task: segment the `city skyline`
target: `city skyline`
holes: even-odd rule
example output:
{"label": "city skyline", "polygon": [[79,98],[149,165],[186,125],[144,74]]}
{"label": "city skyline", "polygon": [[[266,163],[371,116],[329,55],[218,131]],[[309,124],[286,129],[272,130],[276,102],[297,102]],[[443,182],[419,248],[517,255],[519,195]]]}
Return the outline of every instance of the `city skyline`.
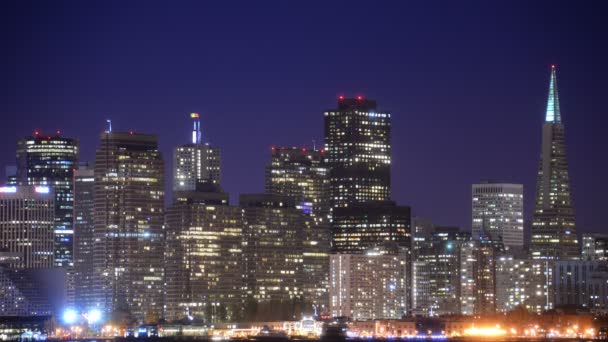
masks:
{"label": "city skyline", "polygon": [[[81,138],[81,160],[92,160],[98,136],[109,117],[117,129],[159,134],[161,151],[168,162],[173,147],[189,142],[190,123],[181,117],[199,112],[206,138],[223,151],[223,185],[235,204],[238,194],[263,191],[264,167],[268,160],[270,146],[300,146],[321,141],[322,131],[318,113],[333,106],[338,95],[374,97],[393,117],[393,163],[392,196],[399,204],[412,206],[414,215],[428,217],[441,224],[470,228],[470,184],[487,179],[524,184],[526,222],[533,214],[533,195],[540,144],[538,129],[543,120],[549,64],[556,63],[560,80],[561,103],[565,118],[578,232],[593,232],[605,229],[601,219],[592,214],[601,211],[602,195],[607,189],[598,172],[608,163],[597,150],[605,145],[600,128],[606,120],[602,107],[607,49],[596,42],[604,31],[599,10],[584,5],[556,6],[541,2],[530,4],[432,6],[404,4],[366,10],[366,14],[378,24],[347,27],[331,24],[334,18],[362,13],[361,6],[329,4],[322,8],[277,6],[267,11],[247,5],[236,13],[224,5],[162,8],[149,5],[136,26],[132,20],[133,8],[110,12],[101,8],[95,16],[89,7],[42,4],[37,11],[26,5],[5,5],[7,45],[18,53],[1,57],[8,76],[3,82],[1,115],[8,118],[0,142],[0,164],[13,165],[15,140],[33,132],[62,130],[66,136]],[[240,24],[232,27],[218,19],[229,13]],[[166,16],[170,30],[163,30],[156,24]],[[105,30],[108,17],[117,26]]]}

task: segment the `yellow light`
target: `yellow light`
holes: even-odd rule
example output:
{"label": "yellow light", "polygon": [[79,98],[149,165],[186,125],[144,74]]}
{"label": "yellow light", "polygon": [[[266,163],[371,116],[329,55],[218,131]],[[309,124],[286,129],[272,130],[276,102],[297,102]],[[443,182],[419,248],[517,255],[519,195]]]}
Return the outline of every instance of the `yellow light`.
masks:
{"label": "yellow light", "polygon": [[199,118],[199,114],[197,113],[192,113],[190,114],[191,118]]}
{"label": "yellow light", "polygon": [[466,336],[489,337],[497,336],[501,336],[506,334],[505,330],[498,327],[482,327],[478,328],[474,326],[470,327],[472,328],[464,330],[464,335]]}

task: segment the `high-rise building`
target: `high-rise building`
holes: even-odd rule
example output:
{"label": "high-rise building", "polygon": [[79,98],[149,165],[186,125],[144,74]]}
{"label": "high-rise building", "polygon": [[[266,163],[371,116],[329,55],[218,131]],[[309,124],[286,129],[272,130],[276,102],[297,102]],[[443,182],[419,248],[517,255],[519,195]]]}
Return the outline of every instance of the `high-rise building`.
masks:
{"label": "high-rise building", "polygon": [[190,144],[179,146],[174,150],[174,156],[173,191],[195,191],[197,183],[204,182],[219,185],[221,180],[220,169],[220,149],[203,142],[203,140],[198,113],[191,113],[191,117],[193,121],[192,140]]}
{"label": "high-rise building", "polygon": [[382,246],[378,246],[364,253],[352,254],[331,254],[330,259],[330,313],[332,317],[345,316],[355,320],[388,319],[399,319],[407,313],[408,290],[407,279],[410,277],[407,266],[410,253],[407,248],[402,248],[393,243]]}
{"label": "high-rise building", "polygon": [[539,314],[554,308],[553,262],[548,260],[538,260],[527,257],[519,257],[511,255],[502,255],[496,258],[496,303],[498,312],[509,312],[521,305],[530,312]]}
{"label": "high-rise building", "polygon": [[485,183],[473,184],[472,189],[472,231],[474,240],[484,240],[499,241],[503,243],[505,247],[512,248],[523,249],[524,243],[523,218],[523,185],[519,184]]}
{"label": "high-rise building", "polygon": [[108,314],[117,311],[129,312],[141,321],[146,317],[161,317],[163,305],[163,249],[164,163],[158,148],[157,136],[130,132],[112,132],[108,130],[102,134],[95,161],[94,252],[93,256],[95,272],[94,286],[96,303]]}
{"label": "high-rise building", "polygon": [[233,321],[239,317],[243,303],[244,274],[243,259],[243,226],[241,208],[228,206],[228,194],[219,192],[183,192],[175,197],[179,199],[167,210],[166,223],[165,276],[166,280],[165,311],[165,318],[169,320],[177,320],[189,317],[200,319],[206,322]]}
{"label": "high-rise building", "polygon": [[403,206],[397,206],[393,201],[385,201],[362,204],[355,204],[344,207],[334,208],[332,220],[332,251],[340,253],[361,253],[385,242],[395,242],[399,247],[411,248],[411,211],[409,207]]}
{"label": "high-rise building", "polygon": [[331,196],[331,202],[334,207],[345,207],[355,203],[390,200],[390,170],[391,156],[390,133],[390,113],[378,112],[376,108],[376,102],[359,96],[353,99],[340,97],[337,108],[325,112],[325,156],[327,164],[330,168]]}
{"label": "high-rise building", "polygon": [[542,148],[537,181],[535,209],[532,228],[531,245],[531,252],[534,259],[575,259],[579,257],[579,248],[576,233],[575,218],[571,195],[571,191],[566,150],[564,128],[560,110],[557,86],[556,71],[554,66],[552,66],[546,115],[543,127],[542,142]]}
{"label": "high-rise building", "polygon": [[74,170],[77,166],[78,154],[78,142],[74,139],[62,137],[58,134],[54,136],[43,136],[38,131],[32,136],[21,139],[17,142],[17,183],[23,185],[46,186],[51,187],[55,196],[55,225],[54,229],[55,249],[55,265],[64,267],[73,266],[73,224],[74,186],[73,182]]}
{"label": "high-rise building", "polygon": [[94,263],[93,259],[94,247],[94,206],[95,202],[94,195],[95,191],[94,184],[94,167],[82,163],[74,173],[74,303],[75,307],[80,309],[84,312],[95,305],[93,277],[94,279]]}
{"label": "high-rise building", "polygon": [[329,255],[331,235],[329,215],[330,211],[329,200],[329,169],[323,164],[323,157],[324,151],[313,150],[305,148],[273,148],[271,161],[266,170],[266,193],[291,197],[295,202],[297,207],[306,216],[303,245],[303,281],[302,288],[305,300],[312,302],[318,308],[318,312],[326,312],[328,307]]}
{"label": "high-rise building", "polygon": [[461,289],[460,274],[460,246],[462,242],[454,240],[443,240],[435,236],[432,243],[419,250],[417,260],[413,262],[412,279],[412,310],[414,314],[419,315],[430,316],[456,314],[460,314],[461,310],[460,303],[460,293]]}
{"label": "high-rise building", "polygon": [[54,266],[55,237],[54,233],[55,225],[54,215],[56,211],[55,196],[52,189],[47,186],[27,186],[12,186],[0,187],[0,249],[6,251],[19,254],[19,261],[9,263],[6,267],[15,268],[49,268]]}
{"label": "high-rise building", "polygon": [[461,313],[467,315],[490,315],[496,313],[496,283],[495,266],[496,250],[492,245],[484,241],[468,241],[460,244],[460,281]]}
{"label": "high-rise building", "polygon": [[272,301],[285,302],[300,298],[302,294],[303,274],[302,270],[303,258],[303,245],[306,217],[295,206],[294,200],[288,197],[269,194],[245,194],[240,196],[240,204],[243,210],[244,240],[246,291],[247,296],[258,302]]}
{"label": "high-rise building", "polygon": [[608,261],[608,234],[582,234],[582,251],[581,256],[582,260],[597,260]]}

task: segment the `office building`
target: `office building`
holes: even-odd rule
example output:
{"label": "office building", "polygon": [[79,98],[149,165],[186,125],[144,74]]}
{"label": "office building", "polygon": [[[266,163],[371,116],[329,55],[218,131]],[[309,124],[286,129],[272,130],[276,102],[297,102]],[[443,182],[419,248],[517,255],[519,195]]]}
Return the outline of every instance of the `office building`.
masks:
{"label": "office building", "polygon": [[57,266],[69,267],[73,266],[73,212],[74,200],[73,185],[74,170],[77,166],[78,156],[78,142],[74,139],[61,137],[59,133],[53,136],[43,136],[38,131],[32,136],[21,139],[17,142],[17,183],[23,185],[43,186],[52,188],[55,198],[55,213],[54,218],[55,222],[54,233],[55,254],[54,259]]}
{"label": "office building", "polygon": [[206,322],[233,321],[240,316],[243,303],[244,274],[243,259],[243,226],[241,208],[228,206],[228,194],[219,191],[215,192],[181,192],[166,214],[166,235],[165,268],[166,275],[165,318],[171,321],[189,318],[195,318]]}
{"label": "office building", "polygon": [[512,248],[523,249],[524,243],[523,218],[523,185],[519,184],[490,183],[472,184],[472,232],[474,240],[482,240],[499,241],[503,243],[506,248]]}
{"label": "office building", "polygon": [[346,207],[356,203],[361,203],[390,200],[390,165],[391,161],[390,128],[391,114],[377,111],[376,102],[359,96],[355,99],[340,97],[337,108],[325,112],[325,159],[330,169],[331,199],[333,207]]}
{"label": "office building", "polygon": [[355,204],[344,207],[334,208],[332,222],[332,250],[337,253],[361,253],[385,242],[395,242],[399,247],[411,248],[411,211],[409,207],[403,206],[397,206],[393,201],[385,201],[362,204]]}
{"label": "office building", "polygon": [[520,257],[506,254],[496,258],[496,297],[497,311],[503,313],[511,311],[521,306],[532,313],[539,314],[554,308],[553,261],[533,259],[526,257]]}
{"label": "office building", "polygon": [[285,302],[301,298],[303,294],[303,246],[306,217],[295,206],[294,200],[288,197],[269,194],[242,194],[240,198],[240,205],[243,210],[245,267],[246,295],[258,302]]}
{"label": "office building", "polygon": [[272,194],[286,196],[294,200],[297,208],[306,216],[303,246],[303,280],[302,289],[306,300],[311,302],[318,308],[318,312],[326,312],[328,307],[329,249],[331,237],[330,233],[329,178],[329,169],[323,164],[323,157],[324,151],[313,150],[305,148],[277,148],[273,147],[271,161],[266,170],[266,192]]}
{"label": "office building", "polygon": [[434,225],[432,221],[428,219],[417,217],[412,218],[412,259],[416,260],[419,250],[426,246],[430,244],[434,231]]}
{"label": "office building", "polygon": [[74,172],[74,275],[74,307],[78,308],[86,312],[90,308],[95,306],[93,277],[94,279],[94,262],[93,258],[94,248],[94,209],[95,201],[94,196],[95,192],[94,183],[94,168],[87,164],[81,164],[78,169]]}
{"label": "office building", "polygon": [[461,313],[465,315],[490,315],[496,313],[496,276],[495,272],[496,262],[496,249],[490,244],[483,241],[473,241],[460,243],[460,281]]}
{"label": "office building", "polygon": [[206,182],[218,185],[221,183],[220,172],[220,159],[221,161],[220,149],[203,142],[203,138],[198,113],[191,113],[191,118],[193,122],[192,140],[190,144],[178,146],[174,151],[173,191],[194,191],[198,182]]}
{"label": "office building", "polygon": [[568,307],[573,307],[588,310],[604,311],[607,309],[606,305],[608,289],[608,267],[605,261],[591,260],[561,260],[555,262],[554,276],[555,292],[555,308]]}
{"label": "office building", "polygon": [[413,315],[430,316],[460,314],[461,308],[460,255],[460,241],[452,240],[445,240],[438,236],[433,238],[432,244],[421,248],[418,253],[417,260],[413,262],[412,278],[412,311]]}
{"label": "office building", "polygon": [[539,259],[577,259],[580,255],[579,247],[577,239],[574,210],[572,200],[565,141],[565,131],[560,110],[555,67],[552,66],[547,108],[542,136],[542,147],[537,180],[535,211],[533,219],[531,242],[530,249],[533,257]]}
{"label": "office building", "polygon": [[54,266],[55,248],[55,222],[54,217],[56,210],[54,192],[47,186],[12,186],[0,187],[0,250],[19,254],[19,260],[8,264],[8,268],[50,268]]}
{"label": "office building", "polygon": [[351,254],[331,254],[330,259],[330,313],[332,317],[348,317],[354,320],[392,319],[400,319],[408,312],[407,301],[408,295],[407,278],[409,278],[408,267],[409,251],[405,248],[398,247],[394,244],[387,244],[369,250],[365,253]]}
{"label": "office building", "polygon": [[163,258],[164,248],[163,233],[164,179],[164,163],[158,148],[157,136],[130,132],[113,132],[109,130],[101,134],[101,141],[96,154],[94,173],[95,179],[94,226],[94,287],[96,304],[108,314],[119,310],[131,312],[136,319],[142,320],[146,317],[161,317],[163,306]]}
{"label": "office building", "polygon": [[595,260],[608,261],[608,234],[597,234],[582,234],[582,247],[581,260]]}

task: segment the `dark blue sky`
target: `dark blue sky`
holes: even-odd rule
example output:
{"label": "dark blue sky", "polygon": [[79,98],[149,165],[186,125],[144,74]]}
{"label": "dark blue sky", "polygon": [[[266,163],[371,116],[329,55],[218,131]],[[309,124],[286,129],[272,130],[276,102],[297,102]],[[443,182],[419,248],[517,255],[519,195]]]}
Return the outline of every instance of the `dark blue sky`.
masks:
{"label": "dark blue sky", "polygon": [[0,137],[0,165],[14,164],[15,140],[37,129],[48,131],[62,130],[65,135],[81,139],[82,160],[91,160],[106,118],[112,118],[115,129],[158,134],[169,171],[172,147],[189,141],[189,112],[201,112],[205,139],[222,148],[224,188],[232,194],[263,191],[264,167],[269,158],[270,145],[310,145],[312,140],[322,141],[323,111],[335,106],[337,94],[361,95],[378,100],[379,109],[393,112],[393,196],[399,203],[411,205],[415,215],[429,217],[440,224],[470,227],[470,187],[473,182],[488,179],[525,184],[527,218],[531,217],[542,125],[549,80],[549,64],[557,63],[559,88],[579,231],[608,231],[603,213],[608,203],[606,120],[608,44],[605,2],[480,1],[382,1],[356,2],[234,1],[98,2],[0,1],[0,113],[3,127]]}

